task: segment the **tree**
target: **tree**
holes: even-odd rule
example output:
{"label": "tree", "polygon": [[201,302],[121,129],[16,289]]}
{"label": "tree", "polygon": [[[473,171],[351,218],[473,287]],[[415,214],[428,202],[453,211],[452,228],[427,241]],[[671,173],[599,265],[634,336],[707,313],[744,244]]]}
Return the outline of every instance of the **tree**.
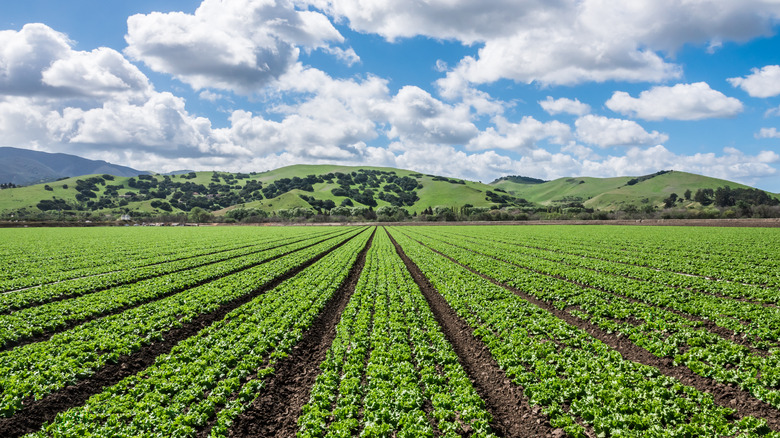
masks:
{"label": "tree", "polygon": [[194,207],[189,214],[190,218],[193,222],[200,223],[208,221],[212,217],[211,213],[199,207]]}
{"label": "tree", "polygon": [[670,208],[674,207],[675,203],[677,202],[678,196],[676,193],[672,193],[668,198],[664,199],[664,208]]}
{"label": "tree", "polygon": [[694,196],[694,201],[699,203],[705,206],[710,205],[714,196],[714,190],[709,188],[704,189],[698,189]]}
{"label": "tree", "polygon": [[691,190],[690,189],[686,189],[686,190],[684,193],[684,199],[687,200],[691,200],[692,194]]}

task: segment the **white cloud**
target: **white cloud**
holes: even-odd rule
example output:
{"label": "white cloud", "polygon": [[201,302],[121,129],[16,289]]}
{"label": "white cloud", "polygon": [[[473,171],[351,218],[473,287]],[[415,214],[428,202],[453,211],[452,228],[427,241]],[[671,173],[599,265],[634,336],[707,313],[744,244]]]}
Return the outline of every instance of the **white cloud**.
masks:
{"label": "white cloud", "polygon": [[62,148],[63,152],[82,154],[90,152],[90,148],[122,148],[126,147],[153,148],[166,154],[200,155],[209,135],[210,123],[207,119],[191,117],[185,109],[183,100],[168,93],[156,93],[145,75],[114,49],[98,48],[89,52],[72,50],[69,37],[42,24],[27,24],[19,31],[0,31],[0,137],[0,143],[32,148]]}
{"label": "white cloud", "polygon": [[403,151],[393,159],[396,167],[432,174],[470,179],[488,182],[497,177],[510,174],[519,168],[519,163],[515,160],[492,151],[487,151],[480,153],[470,154],[457,150],[451,146],[445,145],[426,145],[419,147],[409,147],[401,145],[397,145],[391,149]]}
{"label": "white cloud", "polygon": [[583,142],[601,147],[626,146],[649,145],[663,143],[668,140],[668,136],[655,131],[649,133],[637,123],[633,121],[620,119],[616,119],[593,115],[586,115],[577,119],[575,123],[577,138]]}
{"label": "white cloud", "polygon": [[119,53],[109,48],[99,48],[89,52],[71,50],[72,41],[65,35],[43,24],[27,24],[19,31],[0,31],[0,94],[32,97],[101,99],[111,96],[123,95],[129,99],[143,99],[149,95],[151,88],[148,79]]}
{"label": "white cloud", "polygon": [[759,139],[776,138],[780,138],[780,132],[776,129],[778,128],[771,127],[773,128],[761,128],[759,132],[754,136]]}
{"label": "white cloud", "polygon": [[557,121],[543,123],[529,116],[523,117],[519,123],[511,123],[501,116],[497,116],[493,120],[495,127],[489,127],[474,138],[467,145],[468,150],[500,149],[522,151],[527,151],[537,148],[540,141],[546,140],[554,144],[564,144],[571,138],[571,130],[569,126]]}
{"label": "white cloud", "polygon": [[351,67],[355,64],[360,62],[360,58],[354,50],[354,49],[350,47],[346,49],[343,49],[339,47],[325,47],[323,50],[332,55],[346,64]]}
{"label": "white cloud", "polygon": [[209,101],[213,103],[217,101],[225,98],[225,96],[221,94],[212,92],[208,90],[204,90],[198,94],[200,99]]}
{"label": "white cloud", "polygon": [[678,84],[671,87],[660,86],[641,92],[638,98],[631,97],[627,92],[618,91],[606,102],[606,106],[612,110],[622,114],[649,120],[660,120],[664,119],[681,120],[700,120],[710,118],[732,117],[743,111],[743,104],[737,99],[725,96],[721,92],[711,89],[707,83],[703,82],[688,84]]}
{"label": "white cloud", "polygon": [[752,69],[752,74],[745,77],[728,78],[728,80],[733,86],[741,88],[753,97],[765,98],[780,95],[780,65],[769,65],[759,69]]}
{"label": "white cloud", "polygon": [[416,0],[380,0],[369,2],[358,0],[308,0],[314,5],[339,20],[347,20],[352,28],[362,32],[379,34],[391,41],[401,38],[423,35],[441,39],[452,39],[468,44],[483,44],[477,57],[466,57],[450,73],[473,83],[491,82],[504,78],[526,83],[557,84],[573,84],[589,81],[662,81],[681,77],[681,67],[665,60],[662,54],[670,54],[686,44],[707,45],[713,51],[725,41],[746,41],[757,36],[770,35],[774,24],[780,16],[780,4],[761,0],[636,0],[625,2],[602,0],[559,0],[552,2],[537,0],[502,0],[487,2],[475,2],[471,0],[431,0],[423,3]]}
{"label": "white cloud", "polygon": [[388,138],[398,138],[404,142],[431,144],[465,144],[478,134],[478,130],[471,121],[471,114],[468,105],[448,105],[434,98],[427,92],[415,86],[405,86],[393,97],[392,101],[382,107],[385,116],[392,126],[388,133]]}
{"label": "white cloud", "polygon": [[[204,0],[193,15],[180,12],[141,14],[129,16],[126,53],[133,59],[141,61],[156,71],[171,74],[196,89],[217,88],[249,94],[257,91],[283,74],[297,61],[299,46],[308,50],[328,47],[328,42],[341,42],[345,40],[325,16],[317,12],[296,10],[290,0]],[[347,58],[353,53],[348,50],[339,53]]]}
{"label": "white cloud", "polygon": [[581,116],[590,113],[591,109],[589,105],[581,102],[575,98],[574,100],[566,98],[553,99],[552,97],[547,96],[546,100],[538,102],[547,113],[554,115],[563,113]]}

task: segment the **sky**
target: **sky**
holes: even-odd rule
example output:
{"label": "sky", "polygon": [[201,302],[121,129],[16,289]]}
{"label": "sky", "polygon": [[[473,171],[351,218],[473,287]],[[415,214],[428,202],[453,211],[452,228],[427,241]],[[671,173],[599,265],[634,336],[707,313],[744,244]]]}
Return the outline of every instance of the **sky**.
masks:
{"label": "sky", "polygon": [[638,176],[662,170],[678,170],[731,180],[780,194],[780,0],[449,0],[68,0],[25,0],[0,3],[0,146],[68,153],[156,172],[180,170],[264,171],[292,164],[332,164],[386,166],[486,182],[507,174],[549,179],[567,176]]}

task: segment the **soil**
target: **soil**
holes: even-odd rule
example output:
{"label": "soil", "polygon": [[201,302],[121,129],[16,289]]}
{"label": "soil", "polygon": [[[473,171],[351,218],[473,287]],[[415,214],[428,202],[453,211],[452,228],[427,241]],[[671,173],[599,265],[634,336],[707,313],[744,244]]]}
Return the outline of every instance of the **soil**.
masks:
{"label": "soil", "polygon": [[0,437],[14,438],[39,430],[44,423],[52,421],[58,413],[82,405],[93,395],[102,392],[103,388],[116,384],[124,378],[138,373],[153,364],[158,356],[169,353],[172,348],[181,341],[196,334],[213,323],[222,319],[230,312],[269,290],[274,288],[287,279],[291,278],[329,253],[348,242],[350,238],[281,275],[252,292],[223,305],[216,311],[196,318],[178,328],[172,329],[163,336],[163,340],[151,343],[132,355],[120,357],[116,363],[107,365],[77,384],[66,387],[39,400],[26,400],[23,409],[11,417],[0,419]]}
{"label": "soil", "polygon": [[[297,430],[297,420],[301,414],[302,408],[309,400],[311,390],[320,371],[319,366],[325,360],[327,352],[336,336],[336,327],[346,306],[355,290],[360,274],[365,264],[366,254],[371,245],[373,238],[373,233],[366,246],[359,255],[348,276],[307,331],[285,359],[276,364],[276,371],[268,381],[261,394],[242,415],[235,420],[229,432],[229,437],[294,437]],[[209,433],[208,427],[199,433],[198,437],[206,437]]]}
{"label": "soil", "polygon": [[749,416],[766,419],[770,428],[776,431],[780,431],[780,411],[768,404],[755,398],[752,394],[734,385],[719,383],[696,374],[684,365],[675,366],[670,358],[659,358],[632,343],[629,339],[610,334],[590,323],[577,318],[570,314],[515,288],[501,283],[462,264],[447,256],[442,254],[446,258],[472,272],[499,286],[511,291],[525,300],[549,312],[565,322],[582,330],[619,352],[624,359],[654,367],[666,376],[674,378],[686,385],[691,386],[700,391],[711,394],[715,403],[722,406],[734,409],[738,418]]}
{"label": "soil", "polygon": [[471,327],[455,313],[445,300],[435,289],[417,266],[405,254],[400,246],[391,236],[393,244],[427,301],[448,341],[452,344],[460,363],[473,383],[476,391],[485,400],[487,409],[493,418],[491,426],[497,435],[509,438],[516,437],[551,437],[564,436],[562,429],[553,429],[539,407],[531,407],[524,396],[522,387],[512,383],[492,356],[485,344],[474,336]]}

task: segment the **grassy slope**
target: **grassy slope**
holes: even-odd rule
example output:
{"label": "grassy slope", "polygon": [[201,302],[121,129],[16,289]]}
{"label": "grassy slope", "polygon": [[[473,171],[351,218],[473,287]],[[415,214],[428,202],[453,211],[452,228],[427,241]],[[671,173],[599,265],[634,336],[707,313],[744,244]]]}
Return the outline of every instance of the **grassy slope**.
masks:
{"label": "grassy slope", "polygon": [[[413,207],[406,207],[410,213],[415,212],[419,213],[428,207],[442,206],[459,207],[466,203],[481,207],[488,207],[494,204],[485,199],[485,191],[494,190],[491,186],[477,182],[467,181],[465,185],[433,180],[431,176],[424,175],[416,178],[424,187],[417,191],[420,199]],[[257,174],[252,177],[266,184],[282,178],[304,177],[311,174],[318,175],[337,172],[348,173],[361,169],[395,172],[399,177],[417,175],[421,174],[413,171],[383,167],[316,165],[295,165]],[[339,186],[334,183],[319,183],[314,185],[314,192],[306,192],[298,190],[294,190],[271,200],[266,199],[245,204],[245,208],[258,208],[268,211],[298,207],[309,207],[298,195],[302,194],[324,200],[333,200],[338,206],[346,197],[334,196],[330,191]],[[390,204],[377,198],[377,208]],[[228,208],[216,213],[220,214],[232,208]],[[199,172],[206,174],[209,179],[211,172]],[[356,202],[354,206],[362,206]]]}
{"label": "grassy slope", "polygon": [[605,210],[611,210],[627,204],[643,205],[642,199],[647,199],[647,204],[658,206],[673,192],[682,197],[687,188],[694,192],[699,189],[727,186],[734,188],[750,188],[747,186],[729,181],[678,171],[673,171],[638,183],[630,186],[625,184],[633,177],[599,178],[582,177],[576,178],[562,178],[541,184],[520,184],[507,181],[501,181],[495,185],[519,197],[545,205],[552,205],[566,197],[580,197],[585,206]]}
{"label": "grassy slope", "polygon": [[[399,176],[411,176],[424,186],[417,191],[420,200],[412,207],[407,207],[408,211],[419,213],[427,207],[445,206],[456,207],[469,204],[479,207],[488,207],[494,204],[485,199],[485,191],[500,188],[516,196],[541,205],[553,205],[567,198],[571,200],[578,198],[588,207],[609,210],[631,203],[640,206],[645,204],[662,205],[664,199],[674,192],[681,197],[687,188],[694,192],[700,188],[715,188],[727,185],[734,188],[747,186],[728,181],[675,171],[654,177],[631,186],[625,185],[632,177],[602,178],[579,177],[575,178],[563,178],[541,184],[522,184],[505,181],[490,185],[469,181],[464,184],[454,184],[444,181],[433,181],[432,176],[419,174],[413,171],[381,167],[359,167],[324,165],[295,165],[251,175],[250,179],[261,181],[266,185],[280,178],[304,177],[311,174],[320,175],[335,172],[351,173],[359,168],[394,172]],[[41,199],[59,198],[71,202],[75,200],[76,179],[85,179],[90,176],[82,176],[48,183],[52,191],[44,190],[44,184],[0,191],[0,211],[23,208],[37,210],[35,206]],[[276,210],[310,206],[298,196],[302,194],[324,200],[333,200],[337,206],[346,198],[332,195],[331,190],[338,186],[334,183],[319,183],[314,185],[314,192],[292,191],[273,199],[265,199],[244,204],[248,208],[259,208],[269,212]],[[174,181],[181,182],[188,181],[207,186],[211,183],[212,171],[197,172],[196,179],[185,180],[175,175]],[[130,203],[127,208],[140,211],[154,211],[149,201]],[[125,186],[129,178],[117,177],[108,184],[123,184],[126,188],[118,190],[120,195],[135,190]],[[377,199],[378,207],[389,204],[384,201]],[[98,185],[100,197],[104,191],[104,186]],[[232,207],[215,213],[223,214]],[[242,186],[247,180],[239,180]]]}

